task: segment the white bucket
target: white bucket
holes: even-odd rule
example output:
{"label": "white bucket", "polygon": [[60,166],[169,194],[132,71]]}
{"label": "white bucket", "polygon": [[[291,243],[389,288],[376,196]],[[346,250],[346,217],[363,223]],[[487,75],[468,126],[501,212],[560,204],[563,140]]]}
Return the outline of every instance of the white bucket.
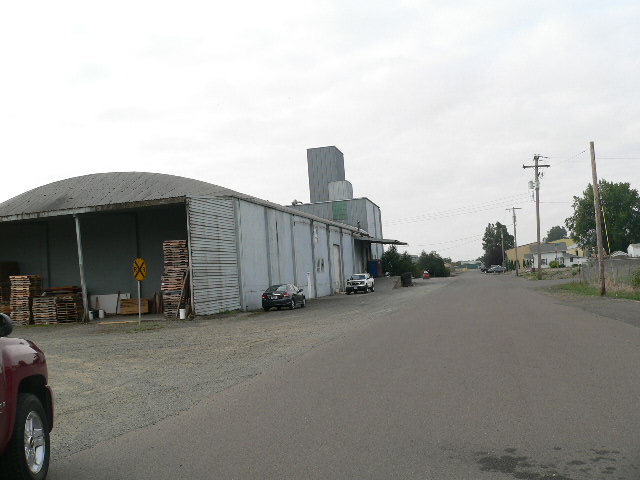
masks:
{"label": "white bucket", "polygon": [[105,311],[101,309],[100,311],[99,309],[99,317],[100,319],[104,319],[105,317]]}
{"label": "white bucket", "polygon": [[179,318],[182,320],[186,319],[186,309],[179,309]]}
{"label": "white bucket", "polygon": [[89,320],[93,320],[94,318],[94,316],[93,311],[89,310],[88,313]]}

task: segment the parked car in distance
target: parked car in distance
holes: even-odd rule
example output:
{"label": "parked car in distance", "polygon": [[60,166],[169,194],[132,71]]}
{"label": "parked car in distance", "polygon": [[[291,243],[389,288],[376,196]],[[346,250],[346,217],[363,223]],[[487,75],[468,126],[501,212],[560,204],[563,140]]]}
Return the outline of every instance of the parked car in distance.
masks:
{"label": "parked car in distance", "polygon": [[502,273],[506,271],[506,268],[500,265],[492,265],[487,271],[487,273]]}
{"label": "parked car in distance", "polygon": [[33,343],[27,340],[16,338],[6,338],[13,330],[11,319],[6,315],[0,313],[0,478],[20,480],[43,480],[47,475],[50,459],[50,443],[49,435],[53,425],[53,395],[48,383],[48,372],[44,353]]}
{"label": "parked car in distance", "polygon": [[366,273],[357,273],[352,275],[346,283],[346,294],[357,293],[359,290],[366,294],[368,291],[375,292],[375,280],[370,274],[365,272]]}
{"label": "parked car in distance", "polygon": [[426,271],[423,271],[422,278],[425,279],[430,279],[430,274],[428,270],[424,270]]}
{"label": "parked car in distance", "polygon": [[302,307],[306,307],[306,298],[303,292],[303,289],[291,284],[278,284],[268,287],[262,295],[262,306],[265,311],[269,311],[272,307],[276,307],[279,311],[282,307],[286,307],[290,309],[295,309],[297,306]]}

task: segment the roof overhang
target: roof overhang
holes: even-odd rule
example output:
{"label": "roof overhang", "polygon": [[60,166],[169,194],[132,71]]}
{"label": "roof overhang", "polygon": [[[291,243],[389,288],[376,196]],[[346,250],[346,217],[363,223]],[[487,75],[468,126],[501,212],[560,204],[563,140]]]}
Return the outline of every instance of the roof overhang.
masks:
{"label": "roof overhang", "polygon": [[176,197],[174,198],[168,198],[122,203],[83,207],[59,210],[55,210],[38,212],[30,212],[4,216],[0,216],[0,223],[5,222],[10,222],[28,220],[32,220],[51,217],[68,216],[90,213],[108,211],[117,211],[157,206],[180,203],[184,203],[186,201],[185,197]]}
{"label": "roof overhang", "polygon": [[408,243],[393,239],[376,238],[372,237],[357,235],[357,234],[352,236],[355,240],[372,243],[386,244],[397,245],[408,245]]}

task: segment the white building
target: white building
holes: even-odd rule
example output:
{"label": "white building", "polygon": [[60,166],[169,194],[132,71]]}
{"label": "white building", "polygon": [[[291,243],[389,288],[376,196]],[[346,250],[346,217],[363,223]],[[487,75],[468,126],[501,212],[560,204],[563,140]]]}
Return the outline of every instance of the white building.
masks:
{"label": "white building", "polygon": [[628,247],[627,254],[628,252],[629,257],[640,257],[640,243],[635,243],[637,244],[630,244]]}
{"label": "white building", "polygon": [[[540,245],[541,257],[541,269],[549,268],[552,261],[557,261],[558,265],[564,265],[565,267],[569,267],[582,264],[587,261],[587,258],[576,254],[576,246],[568,246],[563,242],[558,242],[556,243],[545,243]],[[538,252],[537,245],[531,245],[531,255],[532,265],[534,268],[538,268]],[[527,254],[524,258],[528,258]]]}

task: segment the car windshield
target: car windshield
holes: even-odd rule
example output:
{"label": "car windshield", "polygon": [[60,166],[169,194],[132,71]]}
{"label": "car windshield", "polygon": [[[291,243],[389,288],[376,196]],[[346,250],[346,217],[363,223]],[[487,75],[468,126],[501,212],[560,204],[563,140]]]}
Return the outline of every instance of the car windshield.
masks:
{"label": "car windshield", "polygon": [[281,284],[283,285],[273,285],[269,287],[268,288],[266,291],[267,293],[278,292],[283,292],[287,290],[287,285],[285,284]]}
{"label": "car windshield", "polygon": [[356,275],[352,275],[351,278],[353,280],[363,280],[367,277],[363,274],[354,274]]}

